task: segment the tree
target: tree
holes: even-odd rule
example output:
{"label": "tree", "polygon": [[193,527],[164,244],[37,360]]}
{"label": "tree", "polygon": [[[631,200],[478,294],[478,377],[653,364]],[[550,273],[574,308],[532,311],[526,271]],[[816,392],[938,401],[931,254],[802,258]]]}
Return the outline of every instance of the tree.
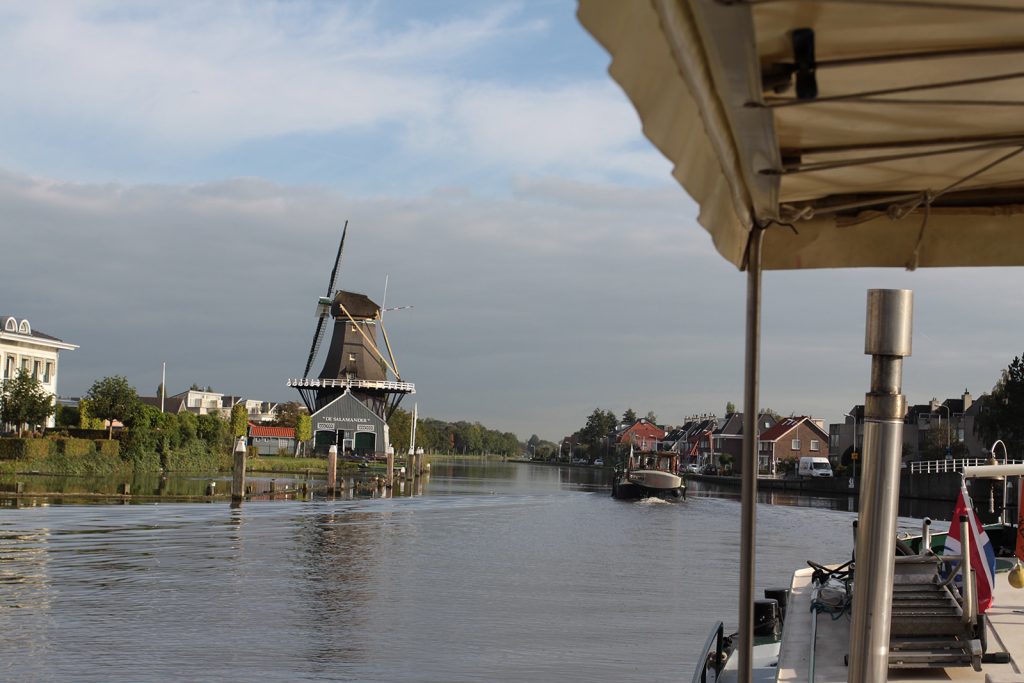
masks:
{"label": "tree", "polygon": [[298,402],[292,401],[279,404],[275,424],[278,426],[293,428],[294,429],[297,425],[299,415],[305,412],[302,406]]}
{"label": "tree", "polygon": [[55,414],[55,422],[57,427],[78,427],[80,420],[80,410],[78,407],[66,405],[58,405]]}
{"label": "tree", "polygon": [[653,424],[657,424],[657,416],[653,411],[649,411],[645,417],[647,421]]}
{"label": "tree", "polygon": [[232,408],[230,418],[231,436],[236,439],[246,435],[248,426],[248,413],[244,403],[238,402]]}
{"label": "tree", "polygon": [[43,390],[40,382],[25,369],[21,369],[15,377],[4,381],[0,390],[0,422],[16,425],[20,437],[23,433],[24,426],[31,428],[44,425],[55,409],[52,395]]}
{"label": "tree", "polygon": [[587,447],[589,453],[604,453],[609,447],[610,432],[616,428],[616,419],[614,413],[596,408],[588,417],[586,424],[579,433],[579,442]]}
{"label": "tree", "polygon": [[300,446],[304,448],[304,444],[312,438],[312,427],[311,416],[306,413],[301,413],[298,417],[296,427],[296,454],[297,456]]}
{"label": "tree", "polygon": [[726,405],[726,414],[733,413],[737,412],[736,411],[736,407],[735,405],[732,401],[728,401]]}
{"label": "tree", "polygon": [[989,396],[985,398],[983,406],[975,422],[975,431],[987,445],[1001,438],[1010,453],[1020,453],[1024,445],[1024,354],[1014,358],[1007,368],[1003,370],[1002,375]]}
{"label": "tree", "polygon": [[128,384],[126,378],[116,375],[97,380],[87,392],[86,397],[89,402],[89,409],[90,415],[101,420],[108,420],[108,440],[112,438],[113,420],[125,420],[135,408],[138,399],[135,389]]}
{"label": "tree", "polygon": [[636,422],[638,418],[637,414],[632,408],[628,408],[623,414],[622,419],[623,424],[632,424]]}

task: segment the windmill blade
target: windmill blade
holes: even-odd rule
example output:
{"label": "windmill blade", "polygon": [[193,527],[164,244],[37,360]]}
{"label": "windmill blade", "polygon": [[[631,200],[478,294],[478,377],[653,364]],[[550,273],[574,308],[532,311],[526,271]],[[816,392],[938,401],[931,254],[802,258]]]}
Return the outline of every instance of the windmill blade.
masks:
{"label": "windmill blade", "polygon": [[386,330],[384,326],[382,317],[379,317],[378,319],[383,337],[391,362],[391,368],[395,376],[396,381],[401,381],[401,377],[397,369],[397,364]]}
{"label": "windmill blade", "polygon": [[[329,308],[319,311],[318,318],[309,354],[303,375],[304,380],[308,375],[313,364],[324,335],[325,330],[324,321],[329,314]],[[343,251],[345,240],[347,233],[348,219],[344,224],[343,231],[335,261],[331,271],[329,283],[326,294],[327,299],[333,298],[334,292],[334,288]]]}
{"label": "windmill blade", "polygon": [[334,265],[331,272],[329,284],[326,294],[327,297],[332,297],[334,294],[334,288],[337,275],[342,255],[347,232],[348,220],[346,220],[344,224],[342,237],[339,246]]}
{"label": "windmill blade", "polygon": [[394,307],[382,309],[382,313],[385,312],[396,311],[401,310],[412,309],[416,307],[412,305],[407,305],[409,306],[404,306]]}
{"label": "windmill blade", "polygon": [[311,367],[315,359],[319,347],[324,335],[325,328],[324,323],[326,316],[322,316],[318,318],[310,351],[303,375],[303,379],[307,378]]}

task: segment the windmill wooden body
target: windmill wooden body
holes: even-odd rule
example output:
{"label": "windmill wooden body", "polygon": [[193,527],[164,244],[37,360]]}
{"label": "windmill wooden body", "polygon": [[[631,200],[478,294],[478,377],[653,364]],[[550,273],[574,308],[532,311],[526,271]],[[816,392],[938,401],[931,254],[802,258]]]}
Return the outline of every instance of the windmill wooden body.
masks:
{"label": "windmill wooden body", "polygon": [[[390,446],[386,422],[406,394],[416,393],[414,384],[402,380],[383,322],[384,309],[364,294],[334,289],[347,231],[347,221],[325,297],[319,299],[316,312],[317,324],[303,378],[288,380],[288,386],[296,387],[311,415],[315,452],[325,452],[332,445],[338,445],[339,451],[370,455],[384,454]],[[317,377],[310,379],[309,374],[326,330],[328,319],[334,322],[331,338],[323,368]],[[383,352],[378,340],[383,337]]]}

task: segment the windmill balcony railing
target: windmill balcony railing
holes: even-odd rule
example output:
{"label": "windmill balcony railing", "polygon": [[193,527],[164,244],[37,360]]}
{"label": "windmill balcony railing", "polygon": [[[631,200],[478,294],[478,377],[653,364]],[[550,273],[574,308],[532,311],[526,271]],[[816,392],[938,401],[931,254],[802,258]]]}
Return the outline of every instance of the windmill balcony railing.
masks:
{"label": "windmill balcony railing", "polygon": [[344,379],[330,379],[306,378],[304,379],[289,379],[286,386],[300,388],[348,388],[371,389],[414,394],[416,386],[412,383],[386,380]]}
{"label": "windmill balcony railing", "polygon": [[[958,459],[947,459],[927,461],[916,461],[909,464],[911,474],[937,474],[955,472],[961,472],[964,467],[973,466],[980,466],[990,464],[990,460],[986,458],[962,458]],[[1008,460],[1005,464],[1024,464],[1023,460]],[[1003,464],[1001,460],[999,464]]]}

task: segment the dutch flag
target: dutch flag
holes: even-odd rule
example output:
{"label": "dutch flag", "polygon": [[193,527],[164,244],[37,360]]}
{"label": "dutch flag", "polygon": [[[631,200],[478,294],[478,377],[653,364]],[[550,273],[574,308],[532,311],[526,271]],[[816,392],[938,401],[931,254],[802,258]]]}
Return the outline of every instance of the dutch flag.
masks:
{"label": "dutch flag", "polygon": [[992,604],[994,588],[995,556],[992,544],[984,529],[977,519],[966,488],[962,486],[957,501],[943,551],[943,555],[961,555],[960,532],[960,517],[967,514],[971,537],[970,560],[971,568],[975,571],[979,612],[984,613]]}

